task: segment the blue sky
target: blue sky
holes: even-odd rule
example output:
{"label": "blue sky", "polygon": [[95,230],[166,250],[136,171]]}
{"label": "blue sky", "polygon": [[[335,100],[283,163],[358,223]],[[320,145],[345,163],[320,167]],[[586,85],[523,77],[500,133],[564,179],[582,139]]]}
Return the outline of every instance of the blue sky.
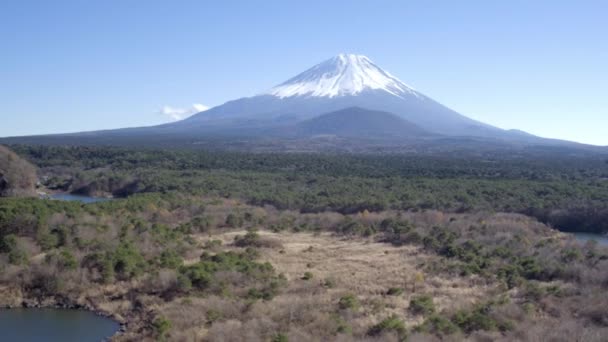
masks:
{"label": "blue sky", "polygon": [[0,136],[66,132],[158,124],[170,121],[170,108],[186,110],[194,104],[213,106],[235,98],[254,95],[275,85],[319,62],[342,52],[363,54],[411,86],[462,114],[504,128],[518,128],[541,136],[566,139],[608,146],[608,1],[466,1],[261,1],[49,1],[7,0],[0,3]]}

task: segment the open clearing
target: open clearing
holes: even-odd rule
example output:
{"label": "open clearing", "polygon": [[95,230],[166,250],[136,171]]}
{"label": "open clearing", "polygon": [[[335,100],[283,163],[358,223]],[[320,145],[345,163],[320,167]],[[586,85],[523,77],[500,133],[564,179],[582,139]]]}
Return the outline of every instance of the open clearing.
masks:
{"label": "open clearing", "polygon": [[[407,310],[412,296],[423,294],[431,295],[438,310],[448,309],[453,310],[470,305],[487,296],[492,289],[479,279],[471,277],[455,277],[445,278],[424,273],[424,266],[440,259],[424,252],[421,248],[413,246],[403,246],[397,247],[384,243],[376,242],[371,239],[338,237],[328,233],[315,234],[311,233],[277,233],[266,231],[259,231],[260,238],[273,247],[260,249],[260,260],[269,262],[288,279],[288,287],[270,303],[256,303],[254,309],[277,313],[283,312],[292,319],[303,319],[296,313],[308,306],[315,306],[317,310],[328,313],[335,312],[340,298],[347,294],[355,294],[362,305],[352,314],[356,320],[353,329],[368,327],[391,314],[396,314],[409,326],[421,323],[423,318],[412,314]],[[206,236],[197,234],[196,239],[203,244],[212,240],[222,240],[222,249],[238,249],[233,243],[236,236],[246,234],[246,230]],[[386,295],[389,288],[400,288],[404,290],[401,295]],[[313,274],[311,279],[303,279],[306,272]],[[313,318],[311,324],[320,324]]]}

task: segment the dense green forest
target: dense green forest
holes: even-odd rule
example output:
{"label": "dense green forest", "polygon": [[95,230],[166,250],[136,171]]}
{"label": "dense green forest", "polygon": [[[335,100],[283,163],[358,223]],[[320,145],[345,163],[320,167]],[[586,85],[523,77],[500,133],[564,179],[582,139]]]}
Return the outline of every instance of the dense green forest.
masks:
{"label": "dense green forest", "polygon": [[565,231],[608,232],[608,159],[601,155],[544,154],[487,156],[455,155],[383,155],[248,153],[209,151],[134,149],[103,147],[22,146],[11,146],[15,151],[40,167],[50,188],[86,194],[112,194],[119,197],[135,193],[177,191],[194,194],[242,199],[253,205],[272,205],[280,209],[293,209],[305,212],[337,211],[345,214],[367,211],[435,209],[452,212],[473,212],[482,211],[524,213]]}

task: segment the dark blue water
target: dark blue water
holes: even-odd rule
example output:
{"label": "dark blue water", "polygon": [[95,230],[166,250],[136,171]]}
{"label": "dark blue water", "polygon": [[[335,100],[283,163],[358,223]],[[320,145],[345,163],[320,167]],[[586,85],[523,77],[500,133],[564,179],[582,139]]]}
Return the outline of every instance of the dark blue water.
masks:
{"label": "dark blue water", "polygon": [[66,201],[78,201],[82,203],[89,203],[102,202],[111,200],[111,198],[95,197],[93,197],[81,195],[65,194],[61,193],[62,194],[53,194],[49,196],[50,199]]}
{"label": "dark blue water", "polygon": [[80,310],[46,309],[30,309],[18,308],[16,309],[0,309],[0,341],[31,342],[92,342],[105,341],[120,329],[120,324],[110,319],[96,315],[91,312]]}
{"label": "dark blue water", "polygon": [[598,244],[604,246],[608,246],[608,236],[599,234],[589,233],[573,233],[573,234],[577,240],[582,242],[586,242],[590,240],[594,240],[598,242]]}

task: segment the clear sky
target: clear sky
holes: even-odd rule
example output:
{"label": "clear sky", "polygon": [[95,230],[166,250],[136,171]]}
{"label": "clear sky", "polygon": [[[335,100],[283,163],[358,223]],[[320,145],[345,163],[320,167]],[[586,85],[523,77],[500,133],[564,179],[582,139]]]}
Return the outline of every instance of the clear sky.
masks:
{"label": "clear sky", "polygon": [[315,64],[342,52],[367,55],[377,64],[411,86],[462,114],[504,128],[518,128],[541,136],[566,139],[608,146],[608,1],[596,0],[426,1],[366,1],[362,0],[302,1],[154,1],[148,0],[60,1],[3,0],[0,8],[0,136],[66,132],[149,125],[166,122],[205,106],[214,106],[235,98],[254,95],[279,83]]}

